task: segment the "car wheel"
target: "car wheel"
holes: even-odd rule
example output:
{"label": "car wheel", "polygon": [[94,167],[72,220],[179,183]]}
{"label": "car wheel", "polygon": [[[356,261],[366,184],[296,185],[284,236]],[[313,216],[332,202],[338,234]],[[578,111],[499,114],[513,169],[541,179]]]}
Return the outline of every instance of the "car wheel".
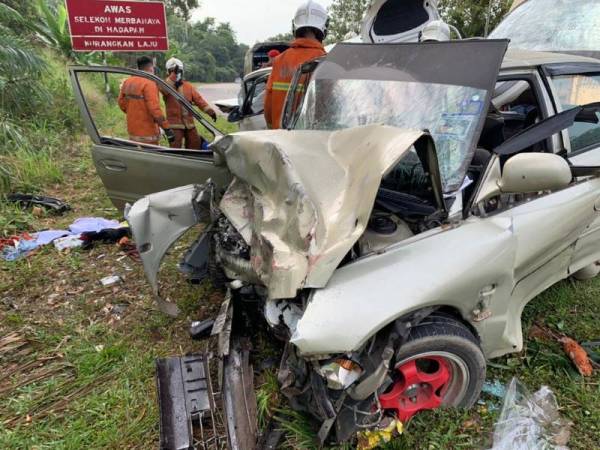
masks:
{"label": "car wheel", "polygon": [[573,274],[573,278],[579,281],[583,281],[592,279],[596,277],[600,272],[600,265],[597,263],[593,263],[581,269]]}
{"label": "car wheel", "polygon": [[471,407],[479,397],[486,374],[486,360],[475,336],[465,325],[452,317],[437,313],[426,318],[418,325],[412,328],[407,340],[396,353],[394,368],[391,373],[393,382],[386,392],[380,395],[379,400],[382,408],[393,411],[402,422],[406,422],[420,411],[435,409],[442,407]]}

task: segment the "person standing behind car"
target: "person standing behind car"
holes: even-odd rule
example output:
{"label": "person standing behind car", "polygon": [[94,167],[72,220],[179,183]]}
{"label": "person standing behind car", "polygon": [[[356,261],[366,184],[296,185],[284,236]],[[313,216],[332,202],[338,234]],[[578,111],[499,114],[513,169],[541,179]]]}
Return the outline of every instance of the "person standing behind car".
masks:
{"label": "person standing behind car", "polygon": [[[165,102],[167,114],[167,118],[175,134],[175,138],[171,145],[172,148],[181,148],[185,139],[185,149],[200,150],[202,147],[202,139],[198,133],[195,125],[194,118],[187,109],[182,106],[177,98],[167,92],[163,92],[163,97]],[[195,105],[208,115],[216,122],[217,116],[215,112],[190,82],[184,80],[184,67],[183,62],[176,58],[172,58],[167,61],[166,66],[168,76],[165,81],[191,104]]]}
{"label": "person standing behind car", "polygon": [[306,62],[326,54],[322,42],[326,38],[329,19],[326,9],[314,1],[310,0],[301,5],[298,9],[293,20],[293,28],[295,39],[291,44],[290,48],[274,59],[272,72],[267,83],[265,98],[264,113],[268,128],[277,129],[281,127],[281,118],[286,97],[293,77],[297,69]]}
{"label": "person standing behind car", "polygon": [[[138,76],[132,76],[125,80],[121,87],[118,102],[120,109],[126,114],[128,134],[130,140],[144,144],[159,145],[160,139],[160,131],[162,127],[170,143],[174,139],[174,135],[160,105],[159,88],[153,80]],[[154,74],[154,64],[152,59],[145,55],[137,59],[137,66],[139,70]]]}
{"label": "person standing behind car", "polygon": [[272,67],[275,59],[276,58],[281,54],[277,49],[273,49],[268,52],[268,61],[261,66],[261,68],[265,68]]}

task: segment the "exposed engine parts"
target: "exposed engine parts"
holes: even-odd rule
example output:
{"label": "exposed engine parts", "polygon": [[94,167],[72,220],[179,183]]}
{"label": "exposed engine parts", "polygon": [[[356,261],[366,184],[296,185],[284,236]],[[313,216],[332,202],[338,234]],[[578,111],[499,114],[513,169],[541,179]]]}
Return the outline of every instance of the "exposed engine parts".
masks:
{"label": "exposed engine parts", "polygon": [[215,222],[213,232],[213,238],[217,249],[230,255],[248,260],[250,259],[250,249],[241,235],[224,215],[221,215]]}
{"label": "exposed engine parts", "polygon": [[384,213],[374,213],[370,220],[367,230],[360,239],[358,243],[359,247],[359,252],[361,256],[371,253],[381,251],[390,246],[413,236],[413,233],[407,223],[393,215]]}

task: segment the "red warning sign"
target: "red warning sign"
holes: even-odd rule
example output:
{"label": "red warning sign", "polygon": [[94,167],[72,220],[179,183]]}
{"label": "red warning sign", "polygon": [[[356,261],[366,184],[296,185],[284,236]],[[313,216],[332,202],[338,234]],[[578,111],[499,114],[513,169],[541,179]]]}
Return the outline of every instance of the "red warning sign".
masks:
{"label": "red warning sign", "polygon": [[89,0],[66,0],[72,44],[74,51],[110,51],[114,52],[123,51],[135,52],[140,51],[168,51],[168,37],[165,7],[162,2],[154,1]]}

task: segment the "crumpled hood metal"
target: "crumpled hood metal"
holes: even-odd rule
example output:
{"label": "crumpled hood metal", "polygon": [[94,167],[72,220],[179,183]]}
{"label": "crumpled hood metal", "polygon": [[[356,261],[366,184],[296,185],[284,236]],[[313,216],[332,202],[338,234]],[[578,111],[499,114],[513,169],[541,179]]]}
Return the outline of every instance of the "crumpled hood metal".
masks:
{"label": "crumpled hood metal", "polygon": [[324,287],[342,260],[366,229],[383,175],[395,165],[424,133],[420,131],[376,125],[337,131],[292,131],[282,130],[234,134],[221,139],[212,148],[223,155],[232,174],[236,177],[222,199],[220,208],[251,247],[251,264],[273,299],[296,297],[298,289]]}

